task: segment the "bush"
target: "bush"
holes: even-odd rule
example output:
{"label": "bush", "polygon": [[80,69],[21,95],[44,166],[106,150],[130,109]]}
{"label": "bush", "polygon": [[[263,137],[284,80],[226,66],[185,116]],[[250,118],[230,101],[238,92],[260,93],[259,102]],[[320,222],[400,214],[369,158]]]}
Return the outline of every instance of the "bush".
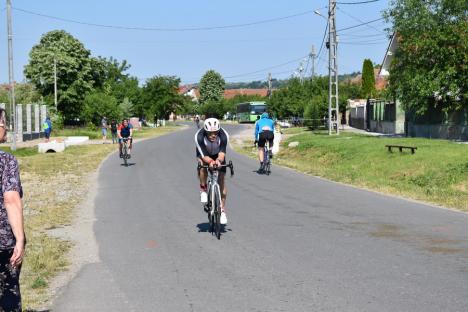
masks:
{"label": "bush", "polygon": [[100,125],[101,120],[103,116],[106,116],[108,120],[114,119],[118,120],[123,116],[122,108],[118,104],[116,98],[99,91],[97,91],[87,95],[84,100],[84,106],[82,115],[84,119],[87,123],[92,123],[95,125]]}
{"label": "bush", "polygon": [[226,111],[222,102],[217,102],[211,101],[213,102],[208,102],[202,105],[201,104],[200,110],[203,115],[207,118],[211,118],[211,117],[220,119],[225,115]]}

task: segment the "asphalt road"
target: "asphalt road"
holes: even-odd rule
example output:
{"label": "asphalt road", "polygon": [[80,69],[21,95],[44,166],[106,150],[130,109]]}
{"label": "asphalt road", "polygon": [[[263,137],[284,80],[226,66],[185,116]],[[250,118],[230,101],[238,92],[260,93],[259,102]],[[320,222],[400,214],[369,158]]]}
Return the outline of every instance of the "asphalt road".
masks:
{"label": "asphalt road", "polygon": [[[101,262],[86,265],[55,302],[54,311],[308,311],[459,311],[468,312],[468,215],[382,195],[326,181],[274,166],[272,176],[256,175],[257,162],[230,151],[227,156],[235,163],[236,175],[232,178],[226,177],[229,190],[227,209],[229,222],[219,242],[208,233],[208,220],[199,202],[198,183],[195,173],[194,127],[186,130],[136,144],[130,167],[122,167],[118,155],[112,155],[103,165],[100,172],[94,231],[98,242]],[[239,131],[233,126],[227,126],[229,132]]]}

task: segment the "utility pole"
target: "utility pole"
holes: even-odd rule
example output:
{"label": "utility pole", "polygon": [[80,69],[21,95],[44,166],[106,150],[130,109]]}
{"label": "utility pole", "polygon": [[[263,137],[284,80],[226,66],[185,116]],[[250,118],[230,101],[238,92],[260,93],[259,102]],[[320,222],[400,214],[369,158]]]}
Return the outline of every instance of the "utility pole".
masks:
{"label": "utility pole", "polygon": [[315,75],[315,59],[317,55],[316,54],[315,47],[316,46],[312,45],[312,48],[310,56],[312,60],[312,71],[311,78],[313,79]]}
{"label": "utility pole", "polygon": [[[331,135],[333,127],[336,123],[336,134],[339,134],[339,129],[338,122],[339,118],[338,85],[338,77],[337,54],[337,45],[336,22],[336,0],[329,0],[329,9],[328,13],[329,33],[328,41],[329,55],[329,98],[328,117],[329,135]],[[332,113],[333,109],[335,111],[336,121],[332,121]]]}
{"label": "utility pole", "polygon": [[272,92],[272,75],[270,72],[268,75],[268,97],[271,98]]}
{"label": "utility pole", "polygon": [[8,37],[7,35],[8,41],[8,61],[9,73],[10,95],[10,127],[13,126],[12,133],[12,143],[11,150],[16,150],[16,139],[17,141],[16,135],[17,125],[15,97],[14,72],[13,74],[13,60],[12,37],[12,32],[11,9],[11,0],[6,0],[7,10],[7,27]]}
{"label": "utility pole", "polygon": [[54,100],[55,108],[57,111],[57,64],[55,56],[54,57]]}
{"label": "utility pole", "polygon": [[303,66],[303,62],[301,60],[299,69],[300,81],[301,85],[303,82],[303,76],[304,76],[303,74],[304,70]]}

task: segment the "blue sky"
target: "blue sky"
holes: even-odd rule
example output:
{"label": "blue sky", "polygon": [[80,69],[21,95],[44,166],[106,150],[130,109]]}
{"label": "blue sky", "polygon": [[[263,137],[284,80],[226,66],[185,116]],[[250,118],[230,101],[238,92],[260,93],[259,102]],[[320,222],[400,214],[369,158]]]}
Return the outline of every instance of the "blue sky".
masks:
{"label": "blue sky", "polygon": [[[13,11],[14,57],[15,80],[20,81],[24,80],[23,67],[28,61],[28,54],[32,47],[39,42],[41,35],[54,29],[64,29],[82,42],[94,56],[114,57],[119,60],[126,59],[132,66],[129,72],[143,81],[155,75],[176,75],[185,83],[197,82],[206,70],[213,69],[221,73],[229,81],[265,80],[269,71],[278,79],[290,77],[299,66],[300,61],[288,62],[307,56],[314,44],[318,53],[326,25],[326,20],[312,13],[272,22],[243,27],[196,31],[165,31],[131,30],[90,26],[51,19],[26,13],[15,9],[21,9],[46,15],[88,23],[141,28],[187,28],[232,25],[254,22],[293,15],[318,9],[326,16],[328,0],[298,0],[292,1],[246,0],[226,1],[215,0],[181,1],[143,0],[123,1],[119,0],[81,1],[48,0],[38,1],[12,0]],[[363,59],[370,58],[373,62],[381,63],[388,44],[384,30],[386,26],[382,20],[368,25],[339,32],[339,73],[348,73],[361,70]],[[388,5],[388,0],[381,0],[373,3],[357,5],[339,5],[337,12],[337,29],[344,28],[379,18]],[[8,81],[6,10],[2,7],[3,22],[0,26],[0,82]],[[324,48],[316,65],[316,72],[326,75],[328,51]],[[257,71],[285,63],[289,63],[269,70]],[[362,0],[341,0],[341,2],[357,2]],[[308,75],[311,67],[309,62]]]}

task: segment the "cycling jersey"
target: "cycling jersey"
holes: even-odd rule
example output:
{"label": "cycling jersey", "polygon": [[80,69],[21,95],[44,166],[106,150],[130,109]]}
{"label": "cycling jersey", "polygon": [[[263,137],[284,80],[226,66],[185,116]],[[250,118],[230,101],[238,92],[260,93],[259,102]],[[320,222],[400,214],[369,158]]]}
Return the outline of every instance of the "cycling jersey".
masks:
{"label": "cycling jersey", "polygon": [[259,140],[259,134],[265,131],[269,131],[273,132],[274,130],[274,123],[272,119],[268,118],[269,117],[265,114],[263,114],[260,119],[256,122],[255,129],[255,140]]}
{"label": "cycling jersey", "polygon": [[121,123],[118,128],[118,129],[120,132],[121,137],[126,138],[130,136],[130,129],[132,129],[133,128],[131,124],[127,124],[129,125],[126,127],[124,127]]}
{"label": "cycling jersey", "polygon": [[[196,151],[198,158],[208,156],[213,159],[216,159],[219,152],[226,153],[227,144],[229,139],[228,133],[221,127],[218,134],[214,142],[210,142],[204,129],[198,130],[195,135]],[[216,155],[216,158],[211,157]]]}

